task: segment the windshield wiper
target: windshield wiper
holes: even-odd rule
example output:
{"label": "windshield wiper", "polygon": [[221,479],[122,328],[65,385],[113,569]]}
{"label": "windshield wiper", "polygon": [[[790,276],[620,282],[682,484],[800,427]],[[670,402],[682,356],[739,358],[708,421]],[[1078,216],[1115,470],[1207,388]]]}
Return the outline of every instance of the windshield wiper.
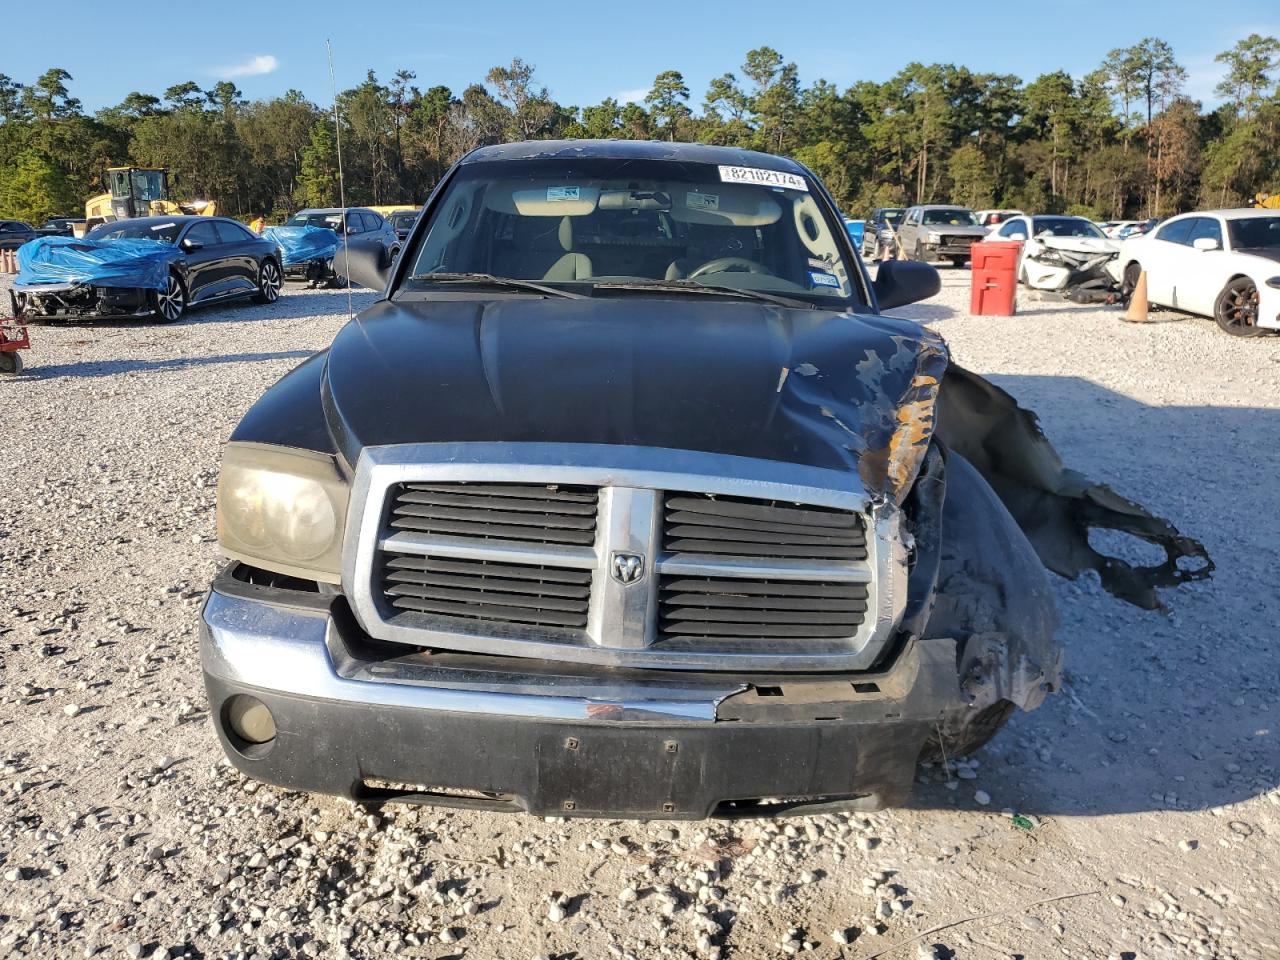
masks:
{"label": "windshield wiper", "polygon": [[573,299],[586,299],[585,295],[540,283],[534,281],[501,277],[486,273],[465,273],[438,272],[412,275],[410,281],[452,284],[468,284],[538,292],[549,295]]}
{"label": "windshield wiper", "polygon": [[695,280],[668,280],[664,281],[638,281],[594,283],[594,289],[651,291],[662,290],[718,295],[725,295],[773,303],[781,306],[820,309],[817,305],[806,301],[759,291],[742,289],[723,285],[705,284]]}

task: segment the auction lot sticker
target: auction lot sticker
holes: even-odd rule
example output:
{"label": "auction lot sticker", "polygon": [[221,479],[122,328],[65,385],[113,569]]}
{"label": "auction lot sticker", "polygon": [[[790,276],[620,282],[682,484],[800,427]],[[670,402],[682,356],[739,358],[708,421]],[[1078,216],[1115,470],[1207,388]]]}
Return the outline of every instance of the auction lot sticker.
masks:
{"label": "auction lot sticker", "polygon": [[803,177],[779,171],[756,168],[727,165],[719,165],[720,180],[725,182],[753,184],[808,191],[807,183]]}

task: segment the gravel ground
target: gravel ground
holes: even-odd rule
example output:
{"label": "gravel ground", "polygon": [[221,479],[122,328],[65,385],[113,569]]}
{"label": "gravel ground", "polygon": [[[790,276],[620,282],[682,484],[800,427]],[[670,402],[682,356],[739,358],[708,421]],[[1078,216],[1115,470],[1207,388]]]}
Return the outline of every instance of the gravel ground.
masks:
{"label": "gravel ground", "polygon": [[1121,323],[1117,310],[1028,301],[1016,319],[966,317],[968,272],[945,271],[942,295],[901,313],[926,321],[948,339],[958,362],[993,378],[1038,413],[1065,458],[1204,540],[1218,565],[1214,578],[1169,595],[1170,612],[1142,612],[1107,597],[1092,580],[1058,584],[1070,683],[1037,712],[1020,716],[987,750],[948,769],[922,766],[911,807],[877,814],[695,824],[569,821],[403,807],[371,815],[341,800],[294,794],[245,780],[223,762],[207,718],[197,656],[197,609],[217,565],[213,491],[220,446],[245,408],[275,379],[331,339],[346,315],[346,293],[292,292],[275,305],[195,311],[177,325],[34,327],[28,375],[0,383],[6,426],[0,469],[0,956],[380,956],[496,958],[764,958],[812,951],[813,957],[1260,958],[1280,956],[1280,811],[1275,588],[1280,519],[1274,487],[1280,468],[1280,338],[1232,341],[1207,321],[1158,312],[1147,326]]}

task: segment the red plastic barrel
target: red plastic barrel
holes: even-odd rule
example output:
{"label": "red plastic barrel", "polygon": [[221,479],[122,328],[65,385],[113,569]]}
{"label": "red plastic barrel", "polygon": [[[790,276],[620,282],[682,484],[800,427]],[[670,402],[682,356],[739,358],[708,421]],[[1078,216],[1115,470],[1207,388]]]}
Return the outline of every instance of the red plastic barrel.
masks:
{"label": "red plastic barrel", "polygon": [[970,311],[972,315],[1013,316],[1016,308],[1017,269],[1022,247],[1021,241],[977,242],[971,244],[971,304]]}

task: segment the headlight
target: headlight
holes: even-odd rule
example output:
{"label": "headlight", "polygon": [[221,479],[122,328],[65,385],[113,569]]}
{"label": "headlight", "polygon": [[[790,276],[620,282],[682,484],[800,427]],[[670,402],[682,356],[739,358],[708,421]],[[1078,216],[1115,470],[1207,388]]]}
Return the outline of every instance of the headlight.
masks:
{"label": "headlight", "polygon": [[931,232],[933,231],[927,233],[926,238],[926,242],[932,244],[937,244],[941,243],[941,235],[937,232]]}
{"label": "headlight", "polygon": [[253,443],[229,443],[224,450],[217,491],[217,529],[220,548],[226,556],[281,573],[335,584],[340,582],[342,544],[349,490],[332,457],[310,451]]}

